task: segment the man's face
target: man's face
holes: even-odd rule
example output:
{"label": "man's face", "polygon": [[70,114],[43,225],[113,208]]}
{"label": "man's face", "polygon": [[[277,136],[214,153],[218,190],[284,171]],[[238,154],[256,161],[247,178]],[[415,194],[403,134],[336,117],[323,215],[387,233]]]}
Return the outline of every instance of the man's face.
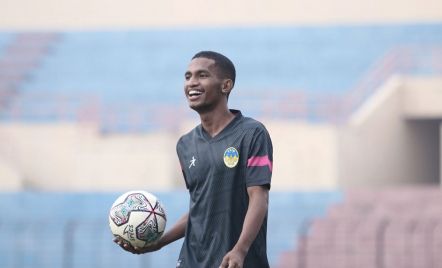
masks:
{"label": "man's face", "polygon": [[216,107],[217,105],[225,96],[222,92],[222,79],[219,77],[217,68],[215,66],[215,61],[207,58],[195,58],[190,63],[185,74],[184,91],[189,103],[190,108],[200,112]]}

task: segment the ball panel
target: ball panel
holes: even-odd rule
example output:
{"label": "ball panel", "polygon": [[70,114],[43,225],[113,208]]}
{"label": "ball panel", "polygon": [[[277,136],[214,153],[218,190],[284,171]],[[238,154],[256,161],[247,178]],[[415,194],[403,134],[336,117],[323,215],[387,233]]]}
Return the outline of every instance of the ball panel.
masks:
{"label": "ball panel", "polygon": [[150,202],[154,201],[153,205],[159,201],[155,197],[148,199],[152,195],[142,191],[138,192],[134,191],[125,194],[116,201],[123,201],[120,203],[114,204],[110,212],[110,216],[116,225],[121,225],[126,223],[129,219],[131,211],[153,211],[153,207]]}
{"label": "ball panel", "polygon": [[123,203],[127,196],[135,193],[139,193],[142,194],[149,200],[154,204],[156,203],[157,198],[153,195],[145,191],[141,190],[136,190],[134,191],[130,191],[123,194],[119,197],[116,200],[113,204],[112,207],[116,206],[118,204]]}
{"label": "ball panel", "polygon": [[137,237],[139,240],[146,241],[146,246],[148,246],[154,243],[162,236],[163,232],[159,233],[158,227],[157,216],[153,213],[148,217],[146,218],[144,222],[143,222],[136,228],[137,232]]}
{"label": "ball panel", "polygon": [[166,219],[161,217],[157,217],[157,221],[158,231],[159,233],[163,233],[165,231],[166,225]]}
{"label": "ball panel", "polygon": [[167,216],[163,206],[161,202],[157,199],[154,209],[155,214],[163,218],[167,221]]}
{"label": "ball panel", "polygon": [[148,218],[151,213],[149,212],[137,211],[133,211],[130,218],[129,218],[128,222],[122,225],[117,225],[112,221],[110,221],[110,226],[111,230],[114,235],[118,235],[123,238],[127,240],[132,246],[143,247],[145,246],[146,242],[137,238],[137,233],[136,227],[147,218]]}

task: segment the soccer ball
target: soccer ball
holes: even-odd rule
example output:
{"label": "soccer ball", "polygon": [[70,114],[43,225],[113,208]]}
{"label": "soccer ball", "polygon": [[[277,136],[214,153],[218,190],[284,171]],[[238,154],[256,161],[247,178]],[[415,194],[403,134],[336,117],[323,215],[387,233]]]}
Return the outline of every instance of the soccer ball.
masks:
{"label": "soccer ball", "polygon": [[144,191],[130,191],[120,196],[114,203],[111,208],[109,215],[109,222],[111,231],[117,240],[127,244],[141,248],[150,246],[160,238],[164,232],[167,220],[166,213],[162,204],[154,195]]}

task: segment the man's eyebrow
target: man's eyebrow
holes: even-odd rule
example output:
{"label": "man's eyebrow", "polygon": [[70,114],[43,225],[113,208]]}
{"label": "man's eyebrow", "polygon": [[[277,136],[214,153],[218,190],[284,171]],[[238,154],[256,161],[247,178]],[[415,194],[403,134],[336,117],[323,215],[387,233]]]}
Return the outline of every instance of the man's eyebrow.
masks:
{"label": "man's eyebrow", "polygon": [[209,72],[209,70],[207,69],[202,69],[195,71],[198,73],[206,72]]}
{"label": "man's eyebrow", "polygon": [[[200,73],[207,72],[208,74],[209,70],[207,69],[201,69],[194,72],[198,74]],[[186,75],[188,75],[193,74],[189,71],[186,71],[185,74]]]}

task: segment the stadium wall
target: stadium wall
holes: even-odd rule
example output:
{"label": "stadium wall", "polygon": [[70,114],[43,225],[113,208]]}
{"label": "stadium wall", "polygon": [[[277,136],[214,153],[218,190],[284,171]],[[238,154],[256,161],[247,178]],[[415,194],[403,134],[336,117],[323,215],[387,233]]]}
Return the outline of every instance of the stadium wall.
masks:
{"label": "stadium wall", "polygon": [[[185,188],[175,150],[175,146],[180,136],[186,133],[199,123],[193,122],[184,122],[179,133],[163,132],[154,132],[142,134],[123,134],[101,135],[97,127],[91,126],[86,127],[72,123],[43,124],[21,123],[10,124],[4,123],[0,125],[0,137],[4,144],[1,148],[0,155],[9,160],[16,169],[7,168],[4,163],[0,169],[0,190],[33,190],[90,191],[121,191],[139,188],[156,191]],[[309,124],[305,122],[283,121],[270,121],[265,123],[273,140],[275,165],[272,188],[278,190],[307,189],[334,189],[337,185],[337,132],[335,126],[324,124]]]}
{"label": "stadium wall", "polygon": [[18,169],[10,164],[8,160],[3,157],[0,157],[0,185],[1,191],[16,191],[21,190],[21,179],[22,177]]}
{"label": "stadium wall", "polygon": [[440,160],[440,137],[439,130],[442,117],[442,108],[437,102],[441,100],[442,88],[442,79],[437,77],[433,78],[423,77],[402,77],[396,76],[391,78],[364,103],[349,120],[349,124],[340,130],[339,137],[339,185],[345,187],[378,186],[394,186],[412,184],[439,184],[440,178],[439,172]]}
{"label": "stadium wall", "polygon": [[0,128],[2,139],[8,141],[8,148],[2,147],[2,154],[13,162],[13,163],[22,173],[19,181],[21,190],[51,190],[74,191],[107,191],[138,188],[151,189],[153,184],[155,190],[165,190],[174,188],[173,181],[179,171],[177,160],[173,155],[175,148],[169,133],[156,133],[148,135],[119,135],[107,137],[99,134],[98,129],[80,127],[71,123],[60,123],[56,124],[3,124]]}
{"label": "stadium wall", "polygon": [[433,22],[442,20],[442,3],[437,0],[424,0],[420,1],[408,0],[376,0],[372,1],[364,0],[357,1],[345,0],[302,0],[298,1],[282,0],[275,1],[265,0],[256,1],[252,0],[233,1],[229,0],[213,0],[209,1],[201,0],[182,1],[178,0],[153,0],[145,1],[137,0],[123,1],[79,0],[75,1],[45,0],[36,1],[28,0],[0,1],[0,29],[7,30],[37,30],[98,29],[180,28],[187,27],[193,28],[222,27],[307,25],[407,23],[418,22]]}

